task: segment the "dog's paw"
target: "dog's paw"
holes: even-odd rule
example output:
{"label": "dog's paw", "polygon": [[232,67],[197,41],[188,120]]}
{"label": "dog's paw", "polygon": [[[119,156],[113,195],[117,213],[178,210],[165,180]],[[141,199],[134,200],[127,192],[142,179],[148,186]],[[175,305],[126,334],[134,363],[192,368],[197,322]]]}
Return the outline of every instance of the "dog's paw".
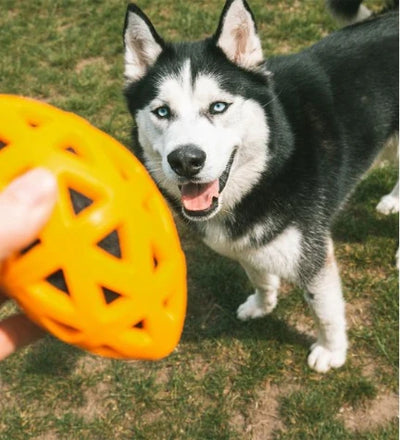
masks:
{"label": "dog's paw", "polygon": [[332,368],[338,368],[344,365],[346,358],[346,349],[341,349],[332,351],[323,346],[318,343],[314,343],[311,348],[311,351],[308,357],[308,363],[309,367],[319,373],[325,373]]}
{"label": "dog's paw", "polygon": [[399,199],[391,194],[386,194],[388,195],[383,196],[380,201],[376,207],[376,210],[381,213],[385,215],[388,215],[392,213],[396,213],[399,212]]}
{"label": "dog's paw", "polygon": [[259,295],[256,293],[251,295],[247,298],[246,302],[239,306],[237,312],[237,316],[240,320],[244,321],[263,317],[271,313],[275,307],[277,303],[277,298],[272,299],[268,304],[264,304],[260,302]]}

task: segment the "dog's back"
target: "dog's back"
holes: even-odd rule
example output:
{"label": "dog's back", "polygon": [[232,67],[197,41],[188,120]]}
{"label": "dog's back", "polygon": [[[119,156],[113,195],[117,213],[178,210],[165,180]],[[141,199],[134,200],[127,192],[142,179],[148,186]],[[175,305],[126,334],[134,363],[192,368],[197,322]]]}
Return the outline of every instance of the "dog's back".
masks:
{"label": "dog's back", "polygon": [[[339,203],[359,177],[369,166],[388,138],[398,130],[398,70],[399,37],[398,32],[398,12],[391,12],[343,29],[331,35],[302,53],[287,57],[279,57],[269,61],[268,68],[273,72],[276,91],[290,125],[296,130],[297,153],[303,155],[306,150],[311,158],[318,157],[317,163],[326,167],[322,172],[326,175],[332,174],[333,182],[340,177]],[[310,133],[320,134],[315,138],[310,137]]]}

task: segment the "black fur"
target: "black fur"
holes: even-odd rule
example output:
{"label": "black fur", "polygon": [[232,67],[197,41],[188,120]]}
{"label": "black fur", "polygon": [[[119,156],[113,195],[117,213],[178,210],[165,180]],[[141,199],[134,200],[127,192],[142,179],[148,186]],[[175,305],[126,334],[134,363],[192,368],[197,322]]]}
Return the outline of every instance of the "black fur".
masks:
{"label": "black fur", "polygon": [[271,87],[274,98],[266,108],[267,115],[272,134],[269,147],[273,155],[267,169],[275,171],[263,175],[254,191],[247,195],[235,209],[234,221],[225,224],[235,239],[247,233],[249,229],[263,218],[270,218],[268,223],[276,226],[267,231],[260,245],[269,241],[290,224],[296,224],[302,231],[307,252],[304,257],[301,276],[305,282],[316,273],[322,263],[322,259],[315,260],[317,256],[324,256],[324,238],[331,225],[334,215],[360,177],[369,167],[389,137],[398,130],[398,14],[392,13],[367,22],[349,27],[333,34],[309,49],[297,55],[280,57],[267,61],[267,65],[274,75]]}

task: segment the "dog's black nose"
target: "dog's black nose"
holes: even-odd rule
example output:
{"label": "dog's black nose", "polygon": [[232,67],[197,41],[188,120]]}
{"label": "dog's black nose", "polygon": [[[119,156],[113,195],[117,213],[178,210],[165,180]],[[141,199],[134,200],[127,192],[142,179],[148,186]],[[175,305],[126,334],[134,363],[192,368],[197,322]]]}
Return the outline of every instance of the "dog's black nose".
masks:
{"label": "dog's black nose", "polygon": [[183,177],[190,178],[198,174],[203,167],[206,159],[206,155],[204,151],[192,144],[188,144],[180,147],[171,152],[167,157],[168,162],[176,174]]}

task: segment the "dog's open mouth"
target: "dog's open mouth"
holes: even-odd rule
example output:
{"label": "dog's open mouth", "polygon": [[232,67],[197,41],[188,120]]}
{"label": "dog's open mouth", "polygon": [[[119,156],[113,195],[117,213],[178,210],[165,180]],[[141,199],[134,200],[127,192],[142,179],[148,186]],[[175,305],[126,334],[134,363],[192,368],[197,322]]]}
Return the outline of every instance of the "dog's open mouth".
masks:
{"label": "dog's open mouth", "polygon": [[213,181],[205,183],[187,183],[181,186],[181,200],[183,207],[183,211],[186,216],[190,218],[194,218],[198,220],[209,216],[217,211],[219,207],[219,198],[227,182],[236,151],[234,150],[226,167],[222,175]]}

